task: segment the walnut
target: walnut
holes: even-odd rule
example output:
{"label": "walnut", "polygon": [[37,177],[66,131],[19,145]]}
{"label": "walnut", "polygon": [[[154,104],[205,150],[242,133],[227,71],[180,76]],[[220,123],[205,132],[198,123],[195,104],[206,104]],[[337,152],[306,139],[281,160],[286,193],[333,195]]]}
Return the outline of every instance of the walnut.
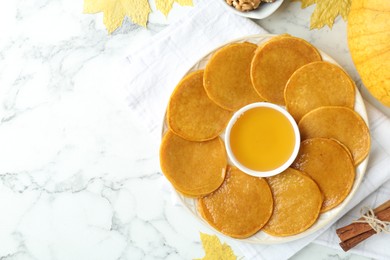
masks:
{"label": "walnut", "polygon": [[226,0],[227,3],[235,8],[240,11],[250,11],[258,8],[261,2],[270,3],[277,1],[275,0]]}
{"label": "walnut", "polygon": [[240,11],[250,11],[256,9],[260,4],[261,0],[226,0],[227,3],[235,8]]}

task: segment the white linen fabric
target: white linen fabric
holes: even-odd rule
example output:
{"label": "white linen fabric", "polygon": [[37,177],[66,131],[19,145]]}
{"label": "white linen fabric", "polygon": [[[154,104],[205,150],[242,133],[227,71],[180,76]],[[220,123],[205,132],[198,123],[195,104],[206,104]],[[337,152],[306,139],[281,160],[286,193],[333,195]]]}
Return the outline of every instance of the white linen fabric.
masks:
{"label": "white linen fabric", "polygon": [[[162,32],[158,34],[146,45],[129,56],[127,69],[130,73],[130,82],[128,88],[128,103],[140,123],[144,124],[154,139],[159,140],[161,136],[161,129],[166,107],[171,93],[176,85],[187,71],[198,59],[225,42],[247,35],[267,33],[266,31],[248,19],[223,11],[218,1],[199,1],[196,7],[187,16],[172,24]],[[372,145],[369,163],[363,182],[354,197],[339,217],[350,211],[349,213],[335,224],[336,220],[312,235],[289,243],[274,245],[254,245],[241,242],[236,242],[246,259],[287,259],[312,241],[334,247],[338,247],[338,240],[335,234],[335,229],[349,223],[352,218],[357,218],[360,205],[351,211],[353,207],[372,194],[363,204],[373,206],[390,198],[389,188],[390,184],[390,119],[366,102],[372,139]],[[384,238],[383,234],[379,234],[367,241],[365,246],[360,246],[350,251],[360,254],[381,259],[390,258],[390,251],[385,247],[390,241],[389,237]],[[387,184],[379,189],[385,183]]]}

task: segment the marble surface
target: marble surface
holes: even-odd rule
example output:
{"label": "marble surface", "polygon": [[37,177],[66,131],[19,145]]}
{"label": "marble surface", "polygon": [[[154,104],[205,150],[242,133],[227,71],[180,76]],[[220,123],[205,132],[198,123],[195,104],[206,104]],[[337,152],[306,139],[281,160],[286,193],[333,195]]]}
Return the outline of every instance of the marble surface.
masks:
{"label": "marble surface", "polygon": [[[112,35],[108,36],[102,23],[103,14],[89,15],[82,13],[82,0],[72,1],[62,0],[0,1],[0,210],[0,259],[162,259],[189,259],[202,257],[203,253],[198,232],[212,232],[196,221],[183,207],[174,205],[171,200],[171,190],[166,189],[166,181],[158,169],[158,156],[155,150],[156,144],[132,116],[126,103],[128,75],[121,70],[127,55],[144,44],[149,38],[165,28],[170,21],[184,15],[191,8],[175,6],[168,19],[158,12],[151,14],[148,30],[135,25],[128,20]],[[289,33],[307,39],[332,56],[358,81],[358,76],[353,66],[346,44],[346,24],[338,18],[333,30],[325,29],[314,31],[308,29],[309,19],[312,8],[301,10],[299,4],[286,1],[279,10],[269,18],[257,22],[272,33]],[[361,259],[365,258],[317,245],[311,244],[296,255],[293,259],[336,259]],[[379,108],[390,115],[389,110],[376,103]],[[368,93],[363,94],[370,100]]]}

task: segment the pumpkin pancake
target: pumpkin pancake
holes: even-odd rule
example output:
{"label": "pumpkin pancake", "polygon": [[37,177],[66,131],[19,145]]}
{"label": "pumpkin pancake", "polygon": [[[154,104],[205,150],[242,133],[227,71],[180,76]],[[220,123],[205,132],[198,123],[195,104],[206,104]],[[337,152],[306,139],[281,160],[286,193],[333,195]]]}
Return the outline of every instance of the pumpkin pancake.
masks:
{"label": "pumpkin pancake", "polygon": [[170,129],[176,134],[189,141],[202,141],[214,139],[216,137],[224,130],[231,116],[231,112],[221,108],[209,99],[203,87],[203,71],[201,70],[189,74],[181,80],[171,96],[167,111],[167,122]]}
{"label": "pumpkin pancake", "polygon": [[297,122],[308,112],[316,108],[323,106],[345,106],[353,109],[355,102],[355,87],[351,78],[339,67],[333,64],[322,61],[314,62],[303,66],[293,73],[286,85],[284,94],[286,106],[287,109]]}
{"label": "pumpkin pancake", "polygon": [[302,140],[315,137],[332,138],[337,140],[344,144],[351,152],[355,165],[357,165],[367,157],[370,147],[370,136],[368,127],[360,115],[353,110],[345,107],[331,106],[327,107],[321,107],[313,110],[305,115],[300,121],[298,125],[300,130]]}
{"label": "pumpkin pancake", "polygon": [[242,43],[234,43],[226,46],[215,52],[207,64],[205,69],[204,80],[204,86],[208,95],[215,103],[224,108],[229,110],[234,111],[248,104],[256,102],[263,101],[253,88],[250,76],[250,68],[252,59],[256,49],[257,45],[247,42]]}
{"label": "pumpkin pancake", "polygon": [[258,232],[267,222],[271,216],[273,209],[273,200],[270,188],[265,179],[251,176],[244,173],[235,167],[229,166],[228,172],[225,180],[219,189],[209,195],[198,200],[198,209],[202,216],[209,224],[222,233],[235,238],[246,238]]}
{"label": "pumpkin pancake", "polygon": [[354,182],[355,176],[355,170],[353,162],[346,149],[335,140],[323,138],[312,138],[302,142],[298,155],[291,167],[304,172],[310,176],[317,184],[324,195],[324,199],[320,213],[328,211],[339,205],[348,195]]}
{"label": "pumpkin pancake", "polygon": [[223,141],[218,137],[212,140],[203,142],[196,142],[188,141],[176,135],[170,130],[164,135],[160,149],[160,163],[162,171],[166,177],[176,189],[184,195],[192,197],[198,197],[206,195],[217,189],[222,183],[224,179],[227,165],[227,158]]}
{"label": "pumpkin pancake", "polygon": [[263,231],[274,236],[288,236],[297,234],[302,232],[309,228],[315,222],[319,215],[323,200],[321,191],[315,182],[311,178],[297,170],[289,168],[282,173],[267,179],[272,191],[274,202],[274,211],[268,223],[264,226]]}
{"label": "pumpkin pancake", "polygon": [[313,62],[322,60],[321,56],[314,46],[302,39],[294,37],[283,35],[283,37],[278,37],[265,43],[264,45],[259,46],[253,59],[251,65],[251,79],[254,87],[261,97],[270,102],[284,105],[284,89],[287,82],[291,75],[299,68],[306,64]]}

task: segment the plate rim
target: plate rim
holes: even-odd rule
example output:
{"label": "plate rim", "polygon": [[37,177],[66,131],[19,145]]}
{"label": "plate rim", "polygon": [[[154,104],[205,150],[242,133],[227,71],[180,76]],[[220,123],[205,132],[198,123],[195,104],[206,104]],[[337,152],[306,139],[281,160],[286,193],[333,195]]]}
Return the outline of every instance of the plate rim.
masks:
{"label": "plate rim", "polygon": [[[207,228],[226,238],[250,244],[260,244],[264,245],[281,244],[307,237],[322,229],[338,217],[349,203],[354,196],[360,185],[365,175],[370,155],[370,151],[366,158],[355,168],[356,170],[355,180],[350,192],[343,202],[336,207],[327,212],[320,214],[319,218],[320,218],[333,213],[334,215],[329,217],[317,226],[315,223],[308,229],[298,234],[284,237],[280,237],[269,235],[261,230],[248,238],[236,239],[224,234],[217,230],[204,220],[201,216],[197,214],[190,208],[185,200],[190,200],[194,203],[193,208],[197,209],[197,198],[189,198],[182,195],[171,185],[173,192],[181,203],[195,218]],[[284,34],[253,34],[233,39],[226,42],[213,49],[199,59],[183,74],[182,78],[193,71],[203,69],[196,66],[202,61],[224,46],[230,44],[253,40],[257,39],[260,42],[257,45],[268,41],[272,38]],[[320,53],[323,60],[331,62],[341,68],[351,79],[355,87],[355,102],[354,109],[362,118],[365,122],[369,129],[369,124],[367,112],[363,97],[360,92],[355,83],[344,68],[335,60],[329,55],[317,47],[313,45]],[[255,240],[251,239],[260,233],[265,233],[265,236],[275,238],[275,240]],[[163,136],[167,129],[166,122],[166,112],[163,119],[162,136]],[[360,104],[359,111],[356,111],[356,106]],[[358,169],[360,173],[358,177]]]}

